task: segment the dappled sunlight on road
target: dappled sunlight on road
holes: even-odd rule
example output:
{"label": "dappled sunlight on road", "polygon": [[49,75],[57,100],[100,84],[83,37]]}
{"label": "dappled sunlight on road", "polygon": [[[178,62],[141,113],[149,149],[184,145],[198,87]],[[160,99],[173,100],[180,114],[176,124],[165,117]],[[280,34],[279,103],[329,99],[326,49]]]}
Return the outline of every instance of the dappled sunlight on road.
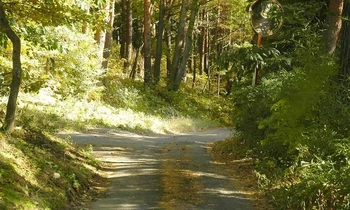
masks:
{"label": "dappled sunlight on road", "polygon": [[236,189],[234,180],[226,176],[224,166],[212,163],[207,151],[207,143],[225,138],[230,135],[230,131],[221,129],[217,131],[176,135],[143,136],[126,132],[111,132],[100,134],[76,135],[71,137],[78,143],[91,144],[95,147],[93,154],[101,161],[105,163],[105,167],[101,169],[111,181],[106,197],[91,204],[89,208],[93,210],[107,209],[167,209],[181,210],[202,209],[228,209],[245,210],[254,209],[243,193]]}
{"label": "dappled sunlight on road", "polygon": [[225,188],[206,188],[203,193],[209,193],[214,194],[220,197],[232,198],[247,199],[249,198],[245,197],[246,194],[241,191],[235,191],[229,190]]}

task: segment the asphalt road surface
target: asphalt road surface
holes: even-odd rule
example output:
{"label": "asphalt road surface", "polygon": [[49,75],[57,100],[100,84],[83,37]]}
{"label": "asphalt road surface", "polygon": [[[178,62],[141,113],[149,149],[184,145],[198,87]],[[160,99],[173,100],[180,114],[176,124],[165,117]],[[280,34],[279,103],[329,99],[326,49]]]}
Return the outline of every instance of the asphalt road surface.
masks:
{"label": "asphalt road surface", "polygon": [[85,134],[69,134],[74,142],[81,144],[91,144],[94,148],[94,154],[102,161],[109,164],[104,170],[111,181],[106,197],[92,203],[88,209],[95,210],[141,210],[146,209],[185,210],[197,209],[202,210],[248,210],[253,209],[252,203],[236,188],[237,183],[228,176],[224,165],[212,162],[207,150],[208,143],[224,139],[230,136],[232,132],[230,129],[218,129],[201,132],[175,135],[165,135],[145,136],[127,132],[102,130],[98,132]]}

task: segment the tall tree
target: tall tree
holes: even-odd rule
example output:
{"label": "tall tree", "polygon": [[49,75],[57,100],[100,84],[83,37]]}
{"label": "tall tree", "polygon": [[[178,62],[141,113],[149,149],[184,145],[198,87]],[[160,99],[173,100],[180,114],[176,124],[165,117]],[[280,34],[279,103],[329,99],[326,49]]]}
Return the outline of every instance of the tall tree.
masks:
{"label": "tall tree", "polygon": [[178,29],[175,42],[175,49],[173,54],[173,58],[171,67],[171,71],[168,78],[168,89],[171,90],[176,91],[179,89],[181,81],[186,71],[186,66],[191,48],[192,44],[192,35],[194,27],[196,16],[198,12],[199,6],[199,0],[193,0],[191,6],[191,13],[189,23],[186,25],[187,14],[187,10],[190,3],[186,0],[182,0],[179,23],[178,24]]}
{"label": "tall tree", "polygon": [[152,66],[151,61],[151,13],[150,8],[151,4],[151,0],[144,0],[144,82],[147,86],[151,86],[153,81],[152,80],[152,75],[151,70]]}
{"label": "tall tree", "polygon": [[202,23],[200,26],[200,33],[198,38],[199,62],[199,74],[202,75],[204,71],[204,73],[208,73],[208,63],[209,43],[209,18],[206,8],[203,8],[203,9],[200,16],[201,22]]}
{"label": "tall tree", "polygon": [[337,45],[338,39],[341,29],[342,23],[342,19],[341,17],[343,8],[344,0],[330,0],[328,8],[329,12],[328,11],[326,23],[328,24],[327,29],[325,32],[325,38],[326,48],[327,52],[331,54],[335,51]]}
{"label": "tall tree", "polygon": [[181,58],[182,50],[184,46],[185,38],[185,30],[186,24],[187,10],[189,2],[186,0],[182,0],[182,1],[179,20],[178,27],[177,26],[178,29],[175,40],[175,49],[174,49],[170,72],[168,80],[168,89],[171,90],[177,90],[175,82],[176,75],[179,67],[179,63]]}
{"label": "tall tree", "polygon": [[133,50],[132,37],[133,39],[133,27],[132,4],[132,0],[126,0],[126,37],[125,35],[126,40],[125,44],[126,50],[126,54],[125,58],[126,58],[124,66],[127,71],[130,71],[131,67],[131,63]]}
{"label": "tall tree", "polygon": [[14,128],[15,116],[17,105],[17,100],[20,86],[21,82],[22,71],[21,64],[21,42],[19,37],[10,26],[4,7],[4,3],[0,0],[0,30],[11,40],[13,49],[12,52],[12,67],[13,65],[12,74],[12,81],[10,87],[10,93],[7,105],[5,120],[3,125],[3,129],[8,132],[12,132]]}
{"label": "tall tree", "polygon": [[340,72],[339,72],[342,79],[347,79],[350,75],[350,24],[349,20],[350,16],[350,3],[349,1],[345,1],[342,16],[347,21],[343,21],[342,27],[341,38],[341,47],[340,68]]}
{"label": "tall tree", "polygon": [[120,0],[120,3],[118,7],[121,19],[120,22],[120,27],[119,32],[120,30],[120,37],[119,35],[120,41],[120,58],[126,58],[126,40],[127,32],[126,34],[127,28],[127,17],[126,10],[127,12],[126,3],[127,0]]}
{"label": "tall tree", "polygon": [[114,20],[115,2],[115,0],[109,0],[108,13],[108,18],[107,23],[108,27],[105,34],[105,38],[103,52],[103,56],[102,67],[105,69],[107,69],[108,65],[108,60],[111,54],[111,49],[112,37]]}
{"label": "tall tree", "polygon": [[196,17],[199,9],[199,0],[193,0],[192,4],[192,8],[191,12],[190,19],[187,30],[185,40],[186,40],[184,50],[183,48],[183,53],[182,58],[180,64],[176,73],[174,86],[174,90],[178,90],[180,86],[181,81],[184,76],[186,72],[186,65],[189,58],[190,52],[191,51],[194,26]]}
{"label": "tall tree", "polygon": [[162,49],[163,43],[164,24],[165,13],[164,6],[164,0],[159,0],[159,14],[158,21],[157,36],[156,53],[154,67],[154,81],[156,85],[159,82],[160,78],[160,70],[162,54],[163,48]]}
{"label": "tall tree", "polygon": [[169,78],[171,74],[172,70],[172,60],[171,56],[172,52],[172,32],[171,30],[172,26],[173,14],[171,14],[170,9],[173,5],[174,0],[167,0],[167,2],[166,11],[167,11],[165,20],[165,40],[167,49],[166,52],[166,60],[167,74],[167,78]]}

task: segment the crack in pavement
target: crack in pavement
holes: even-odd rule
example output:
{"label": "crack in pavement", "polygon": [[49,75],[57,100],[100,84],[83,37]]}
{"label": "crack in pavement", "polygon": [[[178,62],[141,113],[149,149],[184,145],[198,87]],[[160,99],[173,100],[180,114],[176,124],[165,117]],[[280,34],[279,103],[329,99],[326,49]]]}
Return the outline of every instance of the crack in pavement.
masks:
{"label": "crack in pavement", "polygon": [[64,134],[71,136],[72,141],[78,144],[91,144],[94,148],[93,154],[101,161],[108,163],[108,168],[102,169],[111,181],[106,197],[92,203],[89,209],[94,210],[130,210],[149,209],[184,210],[192,209],[223,210],[227,209],[240,210],[248,210],[253,209],[253,205],[250,201],[236,186],[234,180],[228,176],[224,165],[212,163],[207,151],[207,144],[227,138],[231,135],[232,129],[218,129],[201,132],[196,132],[185,134],[144,136],[122,131],[115,132],[110,131],[82,134]]}

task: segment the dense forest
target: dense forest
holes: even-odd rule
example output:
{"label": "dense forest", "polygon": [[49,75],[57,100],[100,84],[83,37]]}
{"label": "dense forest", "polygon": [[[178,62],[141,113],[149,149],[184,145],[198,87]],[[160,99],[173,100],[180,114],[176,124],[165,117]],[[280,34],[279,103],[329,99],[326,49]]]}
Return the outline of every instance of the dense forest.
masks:
{"label": "dense forest", "polygon": [[[279,29],[272,34],[262,36],[252,29],[251,7],[253,0],[42,0],[0,0],[0,89],[2,100],[0,113],[3,135],[18,135],[18,129],[56,131],[63,128],[82,129],[86,124],[127,129],[148,130],[159,118],[186,117],[210,120],[221,126],[234,126],[236,131],[229,149],[243,157],[252,158],[260,187],[271,200],[276,209],[350,209],[350,132],[349,128],[350,112],[350,39],[350,25],[348,21],[350,14],[350,2],[346,0],[278,0],[283,10],[282,21],[278,22]],[[124,121],[130,109],[142,113],[136,117],[155,116],[144,124],[131,125],[134,120]],[[125,118],[112,119],[110,108],[122,108]],[[259,0],[254,2],[277,4],[276,0]],[[0,183],[5,173],[0,167]],[[163,128],[162,132],[170,132],[170,128]],[[6,157],[0,153],[0,162]],[[62,104],[71,103],[70,107]]]}

